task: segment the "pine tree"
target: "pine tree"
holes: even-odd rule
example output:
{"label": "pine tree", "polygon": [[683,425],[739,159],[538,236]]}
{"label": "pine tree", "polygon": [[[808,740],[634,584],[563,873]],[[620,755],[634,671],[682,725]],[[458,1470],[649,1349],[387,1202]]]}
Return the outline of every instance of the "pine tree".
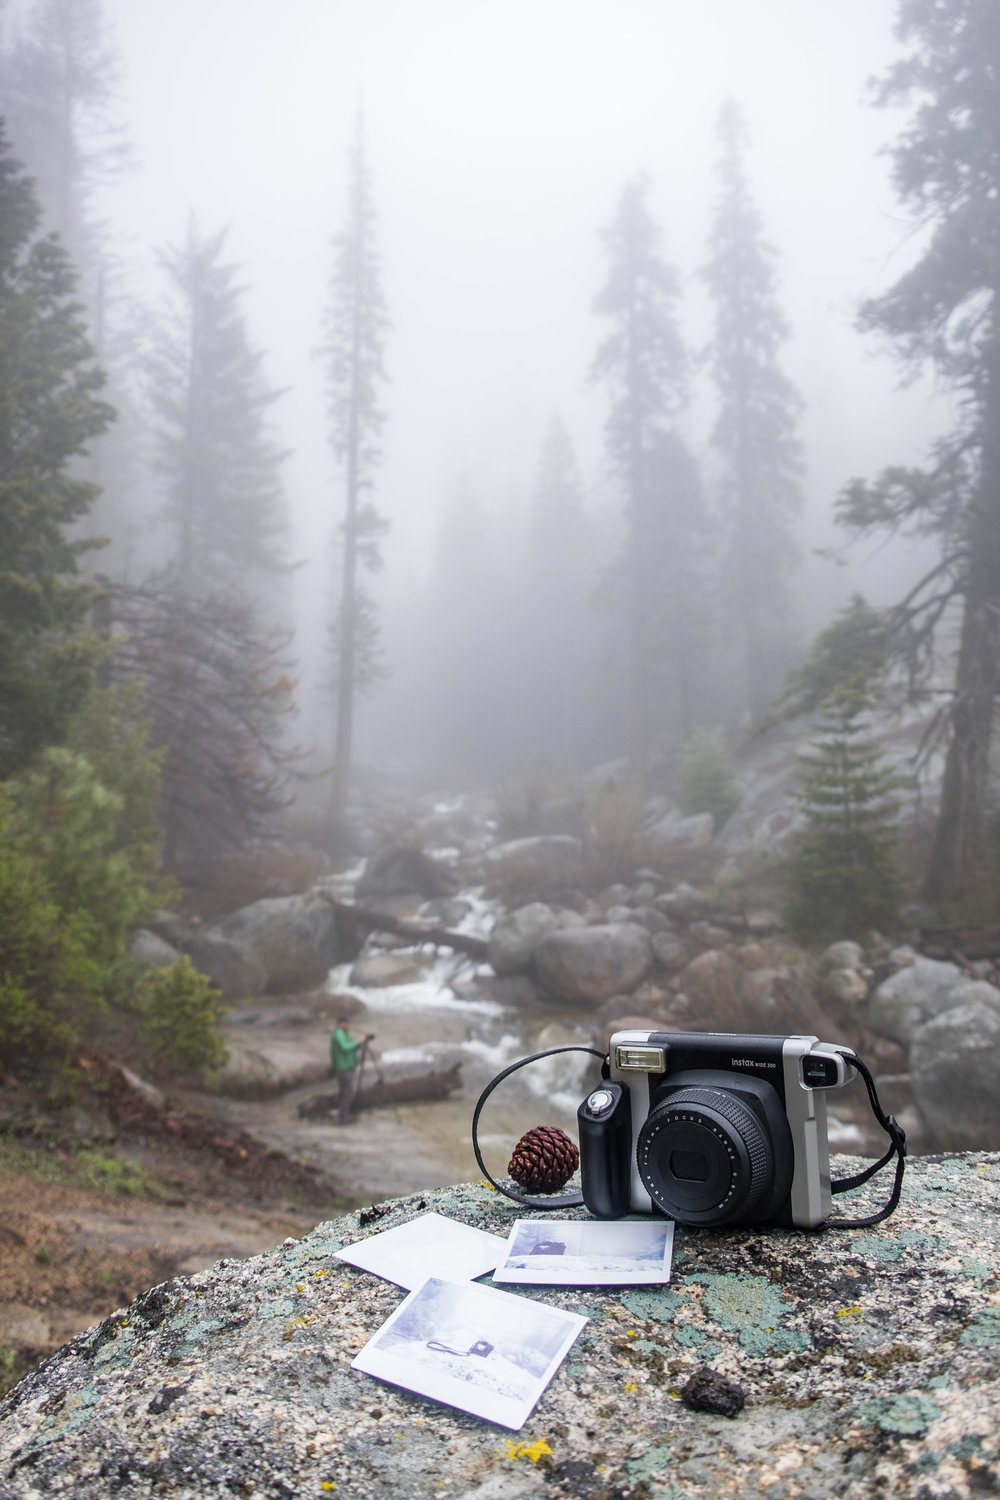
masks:
{"label": "pine tree", "polygon": [[610,320],[611,330],[597,351],[590,376],[609,385],[612,403],[605,430],[608,459],[625,497],[625,552],[616,574],[618,596],[626,613],[628,700],[628,750],[634,776],[641,782],[645,774],[651,744],[655,664],[661,612],[662,570],[670,549],[688,546],[692,533],[671,516],[671,503],[678,492],[677,473],[669,473],[670,467],[687,469],[679,481],[690,497],[692,480],[676,433],[666,440],[670,421],[687,398],[688,358],[676,321],[677,277],[661,256],[658,230],[646,207],[646,182],[637,179],[623,190],[615,218],[603,236],[610,266],[607,281],[595,300],[594,310]]}
{"label": "pine tree", "polygon": [[559,414],[552,414],[541,448],[529,525],[527,565],[523,574],[527,585],[523,615],[524,635],[521,670],[527,687],[527,736],[537,756],[563,770],[573,767],[580,743],[584,707],[585,653],[588,643],[586,528],[583,489],[573,444]]}
{"label": "pine tree", "polygon": [[909,103],[914,113],[892,152],[897,195],[925,230],[919,259],[889,290],[863,307],[862,326],[888,336],[911,373],[929,364],[956,394],[959,414],[955,430],[935,446],[926,470],[888,469],[871,485],[855,480],[840,497],[839,516],[846,525],[863,532],[875,528],[940,537],[940,558],[894,612],[895,635],[918,665],[933,658],[940,622],[961,618],[953,684],[942,727],[947,737],[947,757],[936,833],[924,890],[931,901],[960,897],[974,886],[983,864],[990,749],[1000,680],[1000,111],[997,107],[997,80],[1000,75],[1000,11],[993,0],[899,0],[897,32],[908,52],[882,80],[876,102],[896,107]]}
{"label": "pine tree", "polygon": [[31,184],[10,156],[0,128],[0,778],[26,765],[43,747],[62,738],[92,682],[99,644],[83,627],[97,591],[78,576],[79,558],[92,544],[72,537],[72,530],[93,505],[97,487],[72,475],[72,463],[111,422],[114,410],[98,397],[105,378],[94,362],[74,294],[77,277],[55,237],[38,237],[39,209]]}
{"label": "pine tree", "polygon": [[360,576],[382,566],[378,540],[388,527],[370,499],[374,472],[381,458],[380,437],[384,421],[377,392],[385,379],[384,348],[388,320],[381,288],[376,239],[376,216],[362,122],[359,116],[351,149],[347,221],[334,242],[334,263],[326,324],[327,342],[323,350],[329,399],[330,432],[334,455],[344,470],[345,497],[339,598],[332,633],[336,711],[331,813],[335,827],[343,827],[350,784],[356,700],[377,679],[381,671],[374,604]]}
{"label": "pine tree", "polygon": [[223,263],[224,233],[203,237],[192,222],[183,247],[167,249],[160,258],[173,295],[172,313],[163,326],[153,358],[153,404],[158,426],[158,469],[165,487],[165,516],[174,536],[172,568],[179,587],[194,594],[219,586],[237,586],[242,595],[274,607],[277,582],[287,573],[288,524],[281,473],[283,457],[269,430],[268,412],[281,393],[267,386],[261,369],[263,355],[250,342],[235,265]]}
{"label": "pine tree", "polygon": [[855,691],[836,694],[821,716],[818,732],[810,752],[800,757],[802,769],[798,798],[805,825],[793,836],[791,852],[784,872],[786,889],[785,917],[792,935],[801,940],[862,936],[866,929],[891,926],[899,908],[901,886],[894,850],[896,835],[893,792],[898,782],[867,735],[865,717],[871,703]]}
{"label": "pine tree", "polygon": [[885,616],[857,595],[814,640],[804,661],[790,675],[777,715],[788,720],[807,714],[817,715],[819,727],[811,752],[801,757],[802,775],[797,797],[805,824],[793,838],[790,856],[785,868],[786,917],[794,936],[807,940],[823,937],[857,936],[867,928],[891,923],[900,901],[900,878],[894,850],[897,837],[894,795],[900,784],[898,776],[886,767],[867,730],[872,710],[885,701],[888,664]]}
{"label": "pine tree", "polygon": [[724,533],[724,595],[731,603],[734,627],[741,645],[744,706],[752,723],[759,724],[784,670],[779,641],[787,632],[790,572],[796,557],[791,521],[801,504],[801,454],[796,432],[802,402],[778,364],[779,349],[789,333],[775,296],[774,251],[762,240],[760,216],[750,196],[744,165],[748,135],[743,113],[733,99],[721,111],[717,128],[719,193],[710,240],[710,258],[703,272],[715,306],[715,331],[709,361],[720,405],[711,440],[721,459],[721,493]]}
{"label": "pine tree", "polygon": [[0,86],[10,135],[15,151],[34,176],[46,223],[58,233],[78,263],[93,273],[99,231],[90,213],[91,200],[98,185],[123,167],[129,154],[113,111],[118,61],[107,34],[100,0],[35,0],[27,14],[27,22],[0,55]]}

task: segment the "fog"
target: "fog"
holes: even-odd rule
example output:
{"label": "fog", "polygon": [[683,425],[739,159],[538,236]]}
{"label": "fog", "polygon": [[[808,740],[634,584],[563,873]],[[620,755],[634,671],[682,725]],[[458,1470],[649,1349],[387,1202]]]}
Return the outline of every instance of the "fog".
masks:
{"label": "fog", "polygon": [[[266,352],[266,380],[287,392],[274,409],[294,524],[295,594],[303,736],[320,744],[329,704],[318,696],[343,485],[330,450],[318,347],[328,294],[332,239],[346,217],[348,145],[361,108],[378,212],[382,281],[393,327],[387,340],[384,451],[373,498],[392,523],[377,587],[390,679],[359,715],[360,751],[392,760],[422,702],[412,657],[415,620],[429,608],[444,518],[474,505],[484,549],[483,578],[508,549],[512,575],[548,420],[558,410],[575,447],[589,516],[600,516],[594,545],[613,551],[618,497],[604,451],[607,394],[587,377],[602,331],[590,308],[607,270],[600,238],[626,182],[645,172],[650,209],[682,284],[677,313],[692,349],[704,347],[712,328],[705,286],[699,278],[716,194],[714,123],[727,96],[741,102],[751,131],[746,167],[766,238],[777,251],[778,299],[791,329],[781,366],[803,396],[804,494],[792,656],[857,587],[878,604],[893,599],[918,561],[902,544],[851,554],[839,569],[815,551],[843,543],[831,523],[834,498],[846,479],[921,457],[948,413],[927,382],[903,388],[892,360],[855,330],[857,303],[894,281],[916,251],[911,227],[897,213],[884,153],[902,118],[870,106],[865,85],[896,56],[893,0],[701,0],[513,0],[501,7],[454,0],[104,0],[104,15],[121,63],[116,102],[135,165],[101,189],[99,207],[130,294],[153,305],[164,297],[156,249],[181,242],[191,214],[205,233],[228,227],[226,258],[239,264],[252,340]],[[713,395],[701,370],[678,428],[699,460],[707,457]],[[523,602],[500,590],[493,625],[500,635]],[[442,617],[437,637],[465,638],[465,619]],[[593,753],[616,748],[595,735]]]}

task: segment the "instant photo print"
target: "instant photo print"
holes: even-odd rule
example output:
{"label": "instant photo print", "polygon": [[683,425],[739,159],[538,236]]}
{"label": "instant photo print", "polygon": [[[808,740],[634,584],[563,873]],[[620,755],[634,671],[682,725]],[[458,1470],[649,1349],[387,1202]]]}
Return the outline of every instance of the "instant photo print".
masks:
{"label": "instant photo print", "polygon": [[355,1369],[514,1430],[521,1428],[587,1320],[582,1316],[475,1283],[459,1283],[431,1278],[410,1294],[352,1362]]}
{"label": "instant photo print", "polygon": [[674,1223],[661,1219],[602,1221],[550,1220],[518,1220],[511,1231],[503,1258],[493,1276],[494,1282],[548,1285],[635,1285],[665,1283],[670,1277]]}

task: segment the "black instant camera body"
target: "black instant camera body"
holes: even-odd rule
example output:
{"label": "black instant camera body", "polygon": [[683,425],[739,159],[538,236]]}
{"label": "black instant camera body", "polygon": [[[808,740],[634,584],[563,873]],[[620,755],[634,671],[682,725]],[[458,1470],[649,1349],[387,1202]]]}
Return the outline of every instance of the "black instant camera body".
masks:
{"label": "black instant camera body", "polygon": [[578,1111],[583,1201],[592,1215],[606,1220],[634,1212],[661,1212],[684,1225],[703,1227],[759,1223],[814,1228],[830,1217],[831,1193],[826,1104],[827,1090],[849,1083],[857,1071],[851,1050],[820,1042],[815,1036],[762,1036],[627,1030],[612,1035],[605,1081],[591,1092]]}

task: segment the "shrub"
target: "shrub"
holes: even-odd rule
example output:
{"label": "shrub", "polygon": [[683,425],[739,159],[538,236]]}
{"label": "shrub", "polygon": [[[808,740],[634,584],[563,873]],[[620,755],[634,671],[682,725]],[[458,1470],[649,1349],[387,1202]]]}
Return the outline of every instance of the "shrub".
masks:
{"label": "shrub", "polygon": [[712,814],[716,828],[720,828],[739,804],[732,765],[727,754],[714,735],[705,730],[697,730],[686,743],[680,754],[678,770],[678,801],[683,812],[690,815],[705,812]]}
{"label": "shrub", "polygon": [[53,899],[36,860],[10,834],[11,798],[0,788],[0,1064],[18,1068],[26,1059],[66,1061],[87,1012],[100,1004],[100,970],[92,958],[92,926],[81,913],[64,913]]}
{"label": "shrub", "polygon": [[66,916],[73,914],[87,928],[93,957],[108,963],[122,952],[126,936],[150,907],[150,894],[126,847],[121,847],[120,826],[126,807],[125,797],[101,783],[86,756],[65,748],[51,748],[43,752],[35,766],[10,783],[15,800],[10,819],[9,835],[31,852],[52,900]]}
{"label": "shrub", "polygon": [[171,965],[150,971],[142,979],[138,997],[147,1037],[154,1051],[164,1058],[198,1070],[210,1070],[221,1065],[227,1054],[218,1031],[219,1022],[225,1011],[218,992],[206,977],[196,970],[186,955]]}

